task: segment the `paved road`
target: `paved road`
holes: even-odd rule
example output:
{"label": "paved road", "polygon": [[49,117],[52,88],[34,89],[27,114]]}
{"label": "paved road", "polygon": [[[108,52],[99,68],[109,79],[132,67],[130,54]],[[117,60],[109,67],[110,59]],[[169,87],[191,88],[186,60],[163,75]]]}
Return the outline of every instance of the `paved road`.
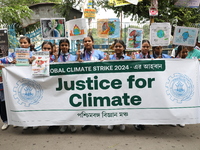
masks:
{"label": "paved road", "polygon": [[[146,129],[143,131],[138,131],[134,129],[132,125],[127,125],[125,132],[120,132],[118,126],[111,132],[107,130],[107,127],[105,126],[100,130],[96,130],[93,126],[85,131],[81,130],[80,126],[77,126],[77,132],[72,134],[68,129],[66,133],[60,134],[58,129],[51,131],[47,131],[45,127],[41,127],[37,130],[32,130],[31,128],[27,130],[23,130],[19,127],[14,129],[11,125],[7,130],[3,131],[0,130],[0,150],[200,150],[200,124],[195,125],[187,125],[183,128],[179,127],[174,127],[165,125],[159,126],[146,126]],[[2,126],[1,122],[0,126]]]}

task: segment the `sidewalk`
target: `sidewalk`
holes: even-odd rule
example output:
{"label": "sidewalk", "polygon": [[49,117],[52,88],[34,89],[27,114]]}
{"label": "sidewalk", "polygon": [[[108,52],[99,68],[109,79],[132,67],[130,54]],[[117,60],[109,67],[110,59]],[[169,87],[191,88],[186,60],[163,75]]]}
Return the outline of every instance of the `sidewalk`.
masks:
{"label": "sidewalk", "polygon": [[[31,128],[24,130],[20,127],[14,129],[12,125],[5,131],[0,130],[0,149],[3,150],[67,150],[130,150],[200,150],[200,123],[195,125],[187,125],[183,128],[178,126],[174,127],[166,125],[158,126],[152,126],[148,125],[144,131],[138,131],[131,125],[127,125],[125,132],[119,132],[119,126],[116,126],[114,130],[111,132],[107,130],[107,126],[103,126],[101,130],[96,130],[93,126],[88,129],[84,131],[81,130],[81,126],[77,126],[77,132],[72,134],[69,129],[65,133],[61,134],[59,132],[59,128],[52,131],[46,131],[47,127],[41,127],[37,130],[34,130]],[[0,123],[0,127],[3,125]]]}

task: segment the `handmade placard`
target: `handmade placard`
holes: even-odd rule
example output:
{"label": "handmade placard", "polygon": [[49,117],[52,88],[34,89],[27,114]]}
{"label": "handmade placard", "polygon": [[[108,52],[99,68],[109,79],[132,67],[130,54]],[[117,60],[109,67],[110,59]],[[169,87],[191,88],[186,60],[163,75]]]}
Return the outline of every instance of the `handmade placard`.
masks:
{"label": "handmade placard", "polygon": [[40,20],[42,32],[42,35],[43,39],[60,39],[65,38],[66,35],[64,34],[66,33],[65,30],[65,18],[41,18]]}
{"label": "handmade placard", "polygon": [[127,48],[130,49],[134,49],[138,50],[136,49],[141,49],[142,42],[143,38],[143,30],[141,29],[132,28],[128,28],[127,41]]}

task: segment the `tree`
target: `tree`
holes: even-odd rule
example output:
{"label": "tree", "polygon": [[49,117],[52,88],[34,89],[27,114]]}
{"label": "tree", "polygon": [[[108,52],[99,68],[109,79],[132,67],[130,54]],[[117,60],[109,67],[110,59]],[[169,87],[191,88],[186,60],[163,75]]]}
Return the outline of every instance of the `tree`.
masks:
{"label": "tree", "polygon": [[[200,21],[200,8],[193,8],[181,7],[177,7],[173,4],[177,1],[175,0],[159,0],[158,3],[159,16],[155,17],[154,16],[155,22],[169,22],[173,25],[184,26],[188,26],[192,23],[199,23]],[[95,4],[93,5],[101,6],[102,8],[113,9],[115,13],[119,16],[122,11],[125,16],[125,17],[132,16],[132,19],[138,22],[139,23],[144,23],[150,19],[149,14],[149,8],[151,4],[151,1],[149,0],[142,0],[144,1],[138,3],[138,5],[132,5],[134,4],[117,7],[115,7],[113,6],[108,4],[108,0],[103,1],[97,0]]]}
{"label": "tree", "polygon": [[32,11],[28,6],[31,6],[29,5],[43,2],[61,2],[62,0],[29,0],[0,0],[0,6],[1,4],[0,11],[0,25],[5,25],[16,24],[20,24],[22,19],[29,17]]}

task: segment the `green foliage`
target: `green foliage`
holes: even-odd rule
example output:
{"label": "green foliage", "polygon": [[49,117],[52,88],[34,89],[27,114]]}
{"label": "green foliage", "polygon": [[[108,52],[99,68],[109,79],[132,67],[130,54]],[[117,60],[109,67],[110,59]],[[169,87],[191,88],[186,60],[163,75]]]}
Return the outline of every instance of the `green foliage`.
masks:
{"label": "green foliage", "polygon": [[[155,17],[154,16],[155,22],[169,22],[173,25],[184,26],[188,26],[192,23],[199,23],[200,21],[200,8],[191,8],[181,7],[177,7],[173,4],[177,1],[175,0],[159,0],[158,3],[158,9],[159,15]],[[122,11],[125,16],[126,17],[131,16],[133,20],[137,21],[139,23],[145,23],[145,22],[150,20],[149,13],[149,8],[151,4],[151,1],[149,0],[142,0],[144,1],[138,3],[138,5],[132,5],[134,4],[117,7],[112,6],[108,5],[108,0],[104,0],[106,1],[97,1],[96,4],[104,8],[113,9],[115,13],[119,16]]]}
{"label": "green foliage", "polygon": [[1,7],[0,8],[0,25],[20,24],[22,19],[27,18],[27,17],[30,18],[30,15],[32,12],[31,8],[30,10],[29,7],[30,5],[38,3],[47,2],[61,2],[62,0],[29,0],[0,0]]}

